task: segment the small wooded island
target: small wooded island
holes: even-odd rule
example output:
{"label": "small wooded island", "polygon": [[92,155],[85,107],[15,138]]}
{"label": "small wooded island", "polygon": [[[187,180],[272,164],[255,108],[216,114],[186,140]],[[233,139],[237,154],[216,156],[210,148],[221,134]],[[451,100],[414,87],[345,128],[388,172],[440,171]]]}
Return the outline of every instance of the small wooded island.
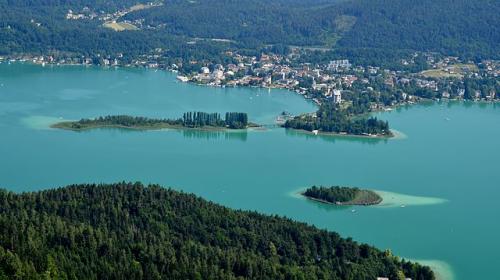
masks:
{"label": "small wooded island", "polygon": [[355,104],[349,109],[344,109],[338,104],[334,104],[330,103],[323,103],[315,113],[311,114],[303,114],[286,120],[282,127],[289,129],[293,129],[324,134],[357,136],[364,137],[389,138],[394,136],[387,121],[380,120],[375,117],[366,117],[367,111]]}
{"label": "small wooded island", "polygon": [[245,129],[249,127],[256,127],[257,125],[248,122],[248,117],[246,113],[234,112],[229,112],[225,114],[224,120],[219,113],[191,112],[183,113],[183,117],[178,119],[160,119],[122,115],[100,117],[93,119],[82,119],[78,121],[69,121],[61,122],[51,125],[52,128],[66,129],[78,131],[99,128],[118,128],[144,130],[151,130],[168,128],[187,129]]}
{"label": "small wooded island", "polygon": [[369,190],[360,189],[355,187],[344,187],[338,186],[326,187],[322,186],[318,187],[314,186],[307,189],[301,194],[309,199],[324,203],[334,204],[339,205],[374,205],[378,204],[382,202],[382,197],[373,191]]}

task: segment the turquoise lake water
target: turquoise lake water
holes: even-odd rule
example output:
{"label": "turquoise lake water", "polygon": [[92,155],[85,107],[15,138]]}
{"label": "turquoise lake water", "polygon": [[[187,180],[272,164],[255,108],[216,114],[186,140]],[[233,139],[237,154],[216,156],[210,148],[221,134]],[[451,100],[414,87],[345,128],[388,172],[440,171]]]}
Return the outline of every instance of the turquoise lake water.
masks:
{"label": "turquoise lake water", "polygon": [[[384,249],[390,248],[395,254],[436,266],[444,279],[500,279],[500,240],[500,202],[500,169],[497,164],[500,159],[500,104],[438,103],[412,106],[377,115],[401,133],[397,139],[383,140],[342,137],[314,136],[277,128],[264,131],[232,132],[203,132],[170,130],[143,132],[110,129],[76,132],[48,129],[49,124],[63,119],[68,120],[112,114],[125,114],[155,117],[177,117],[190,110],[213,112],[240,111],[248,113],[251,121],[270,125],[276,116],[284,110],[294,113],[315,111],[315,107],[296,94],[281,90],[220,88],[201,87],[177,82],[174,75],[163,71],[69,67],[44,67],[2,63],[0,67],[0,186],[16,192],[40,190],[74,183],[130,181],[157,183],[195,194],[233,208],[255,210],[265,213],[284,215]],[[297,197],[297,190],[313,185],[350,185],[379,190],[384,194],[386,204],[374,207],[338,207],[319,204]]]}

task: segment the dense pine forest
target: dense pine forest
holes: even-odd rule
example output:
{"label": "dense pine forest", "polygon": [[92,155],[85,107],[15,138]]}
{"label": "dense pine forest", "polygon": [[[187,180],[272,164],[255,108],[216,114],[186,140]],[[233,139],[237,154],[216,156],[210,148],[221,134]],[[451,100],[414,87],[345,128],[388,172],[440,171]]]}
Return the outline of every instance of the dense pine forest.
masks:
{"label": "dense pine forest", "polygon": [[369,190],[365,190],[354,187],[330,186],[332,187],[318,186],[313,186],[308,188],[302,193],[305,197],[323,202],[341,205],[373,205],[378,204],[382,202],[382,198],[378,194],[373,191]]}
{"label": "dense pine forest", "polygon": [[338,45],[339,48],[355,49],[371,49],[373,53],[380,52],[384,53],[388,50],[407,50],[430,51],[467,58],[500,58],[500,3],[496,0],[478,0],[474,1],[460,0],[356,0],[354,1],[345,1],[335,8],[341,10],[343,14],[355,17],[355,23],[349,32],[344,33]]}
{"label": "dense pine forest", "polygon": [[360,190],[359,188],[339,187],[341,186],[325,187],[321,186],[321,187],[314,186],[307,189],[304,193],[305,196],[311,197],[324,200],[330,202],[343,202],[352,201]]}
{"label": "dense pine forest", "polygon": [[19,194],[0,190],[0,279],[357,279],[376,279],[379,275],[399,280],[404,276],[419,280],[434,279],[433,273],[426,267],[400,260],[389,253],[341,237],[337,234],[276,216],[266,216],[253,212],[232,210],[191,195],[153,185],[146,187],[139,183],[120,183],[109,185],[74,185],[58,189]]}

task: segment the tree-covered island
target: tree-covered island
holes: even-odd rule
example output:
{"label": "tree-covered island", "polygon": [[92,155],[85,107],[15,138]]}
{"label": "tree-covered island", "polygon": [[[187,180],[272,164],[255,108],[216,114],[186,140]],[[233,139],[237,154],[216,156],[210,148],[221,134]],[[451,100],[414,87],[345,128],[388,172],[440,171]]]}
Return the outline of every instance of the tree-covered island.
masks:
{"label": "tree-covered island", "polygon": [[256,127],[257,125],[248,122],[248,117],[246,113],[232,112],[226,113],[223,119],[219,113],[191,112],[183,113],[183,117],[178,119],[159,119],[143,117],[138,117],[123,115],[119,115],[100,117],[93,119],[82,119],[78,121],[67,121],[54,124],[50,127],[71,130],[85,130],[97,128],[119,128],[143,130],[149,130],[169,128],[190,129],[245,129],[249,127]]}
{"label": "tree-covered island", "polygon": [[362,110],[356,114],[348,110],[341,108],[341,106],[337,104],[324,102],[326,103],[321,104],[317,112],[312,114],[304,114],[288,120],[283,124],[283,127],[292,129],[305,130],[311,132],[315,131],[328,134],[340,134],[361,136],[389,138],[393,136],[387,121],[378,120],[376,117],[366,117],[361,114],[368,113]]}
{"label": "tree-covered island", "polygon": [[338,186],[326,187],[322,186],[318,187],[316,185],[305,190],[302,195],[309,199],[325,203],[340,205],[374,205],[378,204],[382,202],[382,197],[373,191],[369,190],[360,189],[355,187],[344,187]]}

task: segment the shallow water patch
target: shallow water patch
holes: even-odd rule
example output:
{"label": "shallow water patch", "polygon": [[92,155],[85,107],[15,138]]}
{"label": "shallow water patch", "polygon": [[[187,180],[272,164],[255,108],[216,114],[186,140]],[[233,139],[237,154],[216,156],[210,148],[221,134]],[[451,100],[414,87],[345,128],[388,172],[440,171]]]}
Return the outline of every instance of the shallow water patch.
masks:
{"label": "shallow water patch", "polygon": [[49,116],[30,116],[21,119],[21,123],[25,126],[29,128],[38,130],[47,129],[51,129],[50,126],[54,124],[65,120],[62,118],[53,117]]}
{"label": "shallow water patch", "polygon": [[439,260],[427,260],[409,259],[412,261],[417,262],[423,265],[430,267],[434,273],[436,277],[436,280],[451,280],[455,279],[453,268],[446,262]]}
{"label": "shallow water patch", "polygon": [[375,190],[375,192],[381,196],[383,200],[381,204],[374,206],[377,207],[392,208],[397,207],[401,207],[403,208],[407,206],[420,206],[440,204],[448,202],[448,200],[440,198],[432,197],[418,196],[408,195],[397,193],[392,192]]}

